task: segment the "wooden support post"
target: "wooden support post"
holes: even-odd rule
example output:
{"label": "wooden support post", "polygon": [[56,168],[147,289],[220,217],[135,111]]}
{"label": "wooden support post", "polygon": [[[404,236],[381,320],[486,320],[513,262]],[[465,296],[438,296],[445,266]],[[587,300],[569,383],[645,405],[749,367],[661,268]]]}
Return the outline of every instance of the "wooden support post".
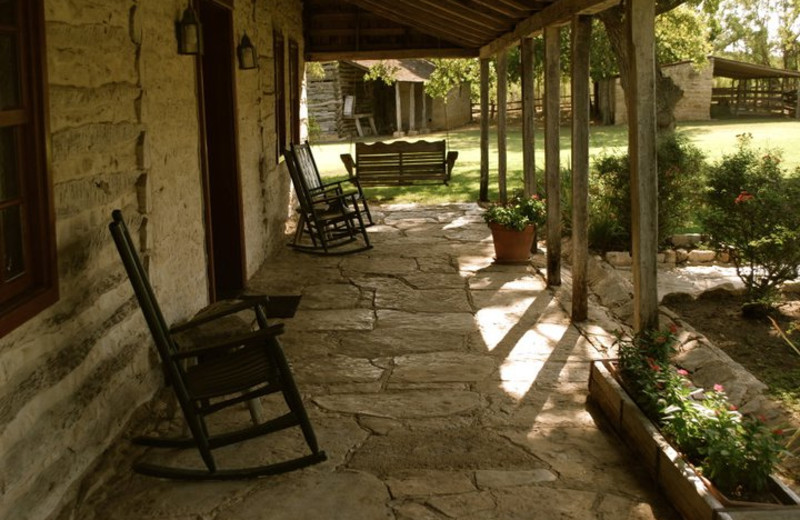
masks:
{"label": "wooden support post", "polygon": [[507,186],[507,102],[508,80],[508,65],[507,52],[504,50],[498,53],[496,60],[497,64],[497,89],[498,111],[497,139],[498,157],[498,180],[499,198],[500,202],[504,204],[508,201]]}
{"label": "wooden support post", "polygon": [[480,104],[481,108],[480,112],[481,116],[480,135],[480,177],[479,202],[488,202],[489,164],[489,129],[490,125],[489,116],[489,58],[482,58],[480,61]]}
{"label": "wooden support post", "polygon": [[658,328],[657,264],[658,226],[658,197],[656,143],[655,36],[654,26],[655,14],[655,0],[638,0],[626,3],[627,30],[630,61],[629,126],[629,148],[632,202],[632,238],[634,297],[634,331],[639,332]]}
{"label": "wooden support post", "polygon": [[560,118],[560,27],[551,26],[544,29],[545,59],[544,111],[545,123],[544,135],[545,143],[545,165],[547,208],[547,284],[552,287],[561,285],[561,183],[560,160],[559,128]]}
{"label": "wooden support post", "polygon": [[[425,92],[424,85],[423,83],[422,92],[422,97],[421,95],[422,103],[421,125],[420,132],[423,133],[429,133],[430,131],[428,124],[429,120],[427,112],[427,95]],[[446,102],[445,104],[445,112],[446,110]],[[445,120],[446,122],[446,115]]]}
{"label": "wooden support post", "polygon": [[409,85],[409,129],[407,135],[412,136],[416,135],[419,133],[416,128],[416,106],[415,99],[416,83],[412,82]]}
{"label": "wooden support post", "polygon": [[800,81],[798,81],[797,94],[796,103],[795,114],[795,118],[799,120],[800,120]]}
{"label": "wooden support post", "polygon": [[571,44],[572,149],[572,313],[572,321],[585,321],[588,316],[588,228],[589,224],[588,211],[590,95],[589,56],[590,52],[592,21],[591,16],[575,16],[572,21]]}
{"label": "wooden support post", "polygon": [[396,80],[395,85],[396,111],[396,117],[397,129],[392,136],[397,137],[402,137],[405,135],[403,131],[402,118],[400,82]]}
{"label": "wooden support post", "polygon": [[521,40],[521,51],[522,69],[521,78],[523,122],[522,129],[523,175],[525,196],[529,197],[537,192],[535,173],[535,104],[534,81],[534,40],[531,36]]}

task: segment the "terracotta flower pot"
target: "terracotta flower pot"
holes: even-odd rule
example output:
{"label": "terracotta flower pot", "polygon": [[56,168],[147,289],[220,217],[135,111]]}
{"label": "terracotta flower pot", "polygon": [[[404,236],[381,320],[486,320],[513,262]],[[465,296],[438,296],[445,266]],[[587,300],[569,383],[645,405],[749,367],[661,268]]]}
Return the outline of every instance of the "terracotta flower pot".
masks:
{"label": "terracotta flower pot", "polygon": [[501,264],[516,264],[527,263],[530,257],[535,230],[535,225],[529,225],[522,231],[511,229],[496,223],[489,223],[493,238],[495,253],[495,262]]}

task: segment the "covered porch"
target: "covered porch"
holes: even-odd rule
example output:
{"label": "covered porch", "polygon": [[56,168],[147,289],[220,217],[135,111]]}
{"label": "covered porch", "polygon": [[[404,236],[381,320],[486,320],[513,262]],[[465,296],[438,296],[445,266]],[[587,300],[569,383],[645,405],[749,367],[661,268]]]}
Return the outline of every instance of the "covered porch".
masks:
{"label": "covered porch", "polygon": [[[132,460],[144,456],[170,463],[163,450],[148,453],[121,438],[82,487],[84,495],[62,519],[172,520],[177,518],[284,519],[354,519],[539,518],[670,520],[678,518],[622,443],[599,427],[586,405],[589,360],[608,357],[613,331],[621,327],[599,304],[590,306],[588,321],[570,323],[571,273],[564,269],[562,288],[546,288],[544,255],[536,255],[530,266],[495,266],[491,237],[476,204],[375,207],[378,224],[369,231],[375,247],[367,253],[341,257],[319,257],[288,250],[264,264],[250,280],[247,288],[274,294],[303,294],[298,315],[285,321],[287,333],[281,338],[328,461],[299,471],[255,481],[197,483],[166,481],[138,475],[128,469]],[[281,433],[220,450],[219,459],[223,467],[286,455],[301,439]],[[169,400],[156,400],[137,427],[179,431],[183,420],[179,413],[171,421]],[[193,450],[185,450],[179,463],[203,465]],[[246,406],[224,421],[249,421]],[[108,482],[97,490],[94,481]]]}

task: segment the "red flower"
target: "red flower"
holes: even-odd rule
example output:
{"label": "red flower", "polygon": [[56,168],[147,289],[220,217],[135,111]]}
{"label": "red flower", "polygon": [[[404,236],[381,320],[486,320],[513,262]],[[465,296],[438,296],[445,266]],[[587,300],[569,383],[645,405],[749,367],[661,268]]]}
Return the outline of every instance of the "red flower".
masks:
{"label": "red flower", "polygon": [[735,405],[732,404],[727,408],[731,411],[737,411],[738,409],[739,408]]}
{"label": "red flower", "polygon": [[661,371],[661,367],[655,362],[653,358],[647,356],[646,360],[649,366],[652,370],[656,372],[660,372]]}
{"label": "red flower", "polygon": [[659,335],[655,340],[656,343],[661,344],[665,343],[667,340],[667,338],[668,337]]}
{"label": "red flower", "polygon": [[672,322],[669,326],[669,329],[672,334],[676,334],[678,331],[678,327],[673,323]]}
{"label": "red flower", "polygon": [[778,435],[776,436],[781,436],[784,434],[784,430],[779,428],[774,430],[773,429],[773,434]]}
{"label": "red flower", "polygon": [[734,203],[738,204],[754,199],[754,195],[751,194],[744,190],[737,196]]}

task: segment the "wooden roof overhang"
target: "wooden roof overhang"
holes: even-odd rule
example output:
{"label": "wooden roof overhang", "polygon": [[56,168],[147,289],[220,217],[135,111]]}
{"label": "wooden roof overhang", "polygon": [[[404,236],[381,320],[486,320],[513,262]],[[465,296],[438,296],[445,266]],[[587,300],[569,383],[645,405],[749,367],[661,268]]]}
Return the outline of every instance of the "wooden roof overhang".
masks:
{"label": "wooden roof overhang", "polygon": [[734,79],[750,79],[773,78],[800,78],[800,72],[770,67],[762,65],[743,62],[714,56],[710,58],[713,60],[713,75],[716,77],[722,77]]}
{"label": "wooden roof overhang", "polygon": [[304,0],[305,60],[310,61],[423,58],[489,57],[506,48],[516,44],[521,38],[539,33],[547,26],[568,24],[575,15],[594,14],[616,4],[620,0],[391,0]]}

